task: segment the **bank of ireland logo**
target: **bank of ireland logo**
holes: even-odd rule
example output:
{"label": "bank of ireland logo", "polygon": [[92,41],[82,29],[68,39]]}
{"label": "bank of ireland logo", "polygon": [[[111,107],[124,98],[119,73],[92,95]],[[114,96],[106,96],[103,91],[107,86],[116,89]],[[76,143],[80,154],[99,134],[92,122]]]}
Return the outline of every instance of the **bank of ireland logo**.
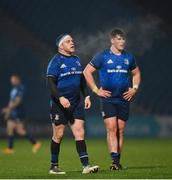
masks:
{"label": "bank of ireland logo", "polygon": [[126,57],[124,60],[124,64],[128,65],[129,63],[129,61]]}

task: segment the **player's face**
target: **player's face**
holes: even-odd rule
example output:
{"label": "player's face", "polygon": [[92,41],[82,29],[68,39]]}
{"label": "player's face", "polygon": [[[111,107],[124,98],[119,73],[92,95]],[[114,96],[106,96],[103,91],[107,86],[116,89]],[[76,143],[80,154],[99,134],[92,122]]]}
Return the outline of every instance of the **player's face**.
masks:
{"label": "player's face", "polygon": [[111,42],[114,47],[118,50],[120,51],[124,50],[126,44],[126,40],[125,37],[119,36],[121,35],[117,35],[111,39]]}
{"label": "player's face", "polygon": [[10,81],[13,87],[14,86],[21,84],[20,83],[20,82],[19,78],[15,76],[11,76]]}
{"label": "player's face", "polygon": [[67,53],[71,54],[75,52],[75,47],[73,39],[70,35],[69,37],[66,38],[60,47],[60,49]]}

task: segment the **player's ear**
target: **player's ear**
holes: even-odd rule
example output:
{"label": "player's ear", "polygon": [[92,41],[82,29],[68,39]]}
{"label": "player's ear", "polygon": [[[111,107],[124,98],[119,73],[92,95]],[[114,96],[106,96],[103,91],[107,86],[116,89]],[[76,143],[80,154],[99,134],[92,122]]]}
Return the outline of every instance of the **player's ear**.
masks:
{"label": "player's ear", "polygon": [[59,47],[59,49],[63,50],[64,48],[63,49],[63,45],[62,43]]}
{"label": "player's ear", "polygon": [[110,40],[112,45],[114,42],[114,38],[112,37]]}

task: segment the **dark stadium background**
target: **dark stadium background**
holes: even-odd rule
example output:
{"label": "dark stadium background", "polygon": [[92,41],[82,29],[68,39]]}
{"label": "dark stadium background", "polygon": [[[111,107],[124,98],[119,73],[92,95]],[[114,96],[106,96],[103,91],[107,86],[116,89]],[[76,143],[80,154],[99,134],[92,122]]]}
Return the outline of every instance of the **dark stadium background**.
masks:
{"label": "dark stadium background", "polygon": [[[79,0],[68,1],[48,0],[0,0],[0,109],[8,102],[10,87],[9,78],[12,73],[18,73],[22,78],[27,88],[27,95],[25,104],[26,110],[28,127],[36,134],[40,136],[47,135],[49,136],[51,132],[49,118],[49,103],[45,77],[48,60],[56,53],[55,40],[58,35],[65,32],[71,33],[76,40],[78,53],[82,57],[84,66],[88,62],[95,53],[108,46],[107,34],[114,27],[121,27],[128,32],[128,45],[127,49],[135,55],[142,72],[142,83],[140,89],[131,106],[131,118],[127,132],[128,136],[135,136],[172,137],[172,94],[171,74],[172,60],[172,25],[171,0],[162,1],[152,0],[147,1],[143,0],[126,0],[122,1],[118,0],[87,0],[83,1]],[[104,134],[103,127],[103,122],[100,115],[98,103],[98,98],[93,95],[92,100],[93,105],[91,110],[87,113],[88,123],[87,128],[89,136],[100,136]],[[0,137],[5,135],[4,123],[1,116],[0,129]]]}

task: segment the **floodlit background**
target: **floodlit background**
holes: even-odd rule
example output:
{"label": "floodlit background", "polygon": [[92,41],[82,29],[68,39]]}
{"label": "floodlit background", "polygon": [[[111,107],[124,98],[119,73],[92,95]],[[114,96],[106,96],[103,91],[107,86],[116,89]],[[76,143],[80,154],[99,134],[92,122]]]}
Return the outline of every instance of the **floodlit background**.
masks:
{"label": "floodlit background", "polygon": [[[131,114],[126,131],[126,136],[133,137],[172,137],[172,89],[171,78],[172,56],[171,46],[172,38],[172,27],[171,23],[172,17],[169,0],[164,1],[148,0],[150,1],[138,0],[126,0],[122,1],[118,0],[84,0],[86,1],[77,0],[69,1],[65,0],[61,1],[55,0],[0,0],[0,109],[8,102],[10,89],[9,78],[12,73],[17,73],[22,77],[23,81],[27,88],[25,104],[27,119],[26,117],[27,127],[38,137],[50,137],[51,133],[51,125],[49,119],[49,97],[45,77],[47,65],[49,60],[56,52],[55,40],[58,35],[65,32],[70,33],[75,39],[77,46],[77,53],[82,59],[84,67],[89,62],[93,55],[105,48],[109,48],[108,33],[114,27],[122,27],[128,34],[128,44],[127,49],[136,56],[137,62],[140,67],[142,74],[142,83],[140,89],[131,106]],[[90,137],[104,137],[105,132],[99,109],[99,99],[92,94],[92,108],[87,113],[87,123],[86,121],[87,135]],[[0,123],[0,137],[5,137],[5,125],[1,116]]]}

